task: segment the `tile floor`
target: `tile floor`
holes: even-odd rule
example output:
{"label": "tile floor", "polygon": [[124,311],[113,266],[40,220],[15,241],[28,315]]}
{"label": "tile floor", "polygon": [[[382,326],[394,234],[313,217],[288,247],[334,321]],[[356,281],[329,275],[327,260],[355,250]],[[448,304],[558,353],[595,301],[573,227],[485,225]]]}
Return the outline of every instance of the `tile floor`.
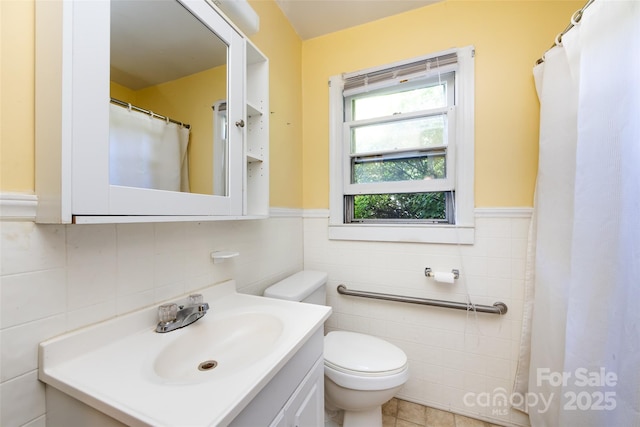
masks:
{"label": "tile floor", "polygon": [[498,427],[497,425],[445,411],[394,398],[382,406],[383,420],[383,427]]}

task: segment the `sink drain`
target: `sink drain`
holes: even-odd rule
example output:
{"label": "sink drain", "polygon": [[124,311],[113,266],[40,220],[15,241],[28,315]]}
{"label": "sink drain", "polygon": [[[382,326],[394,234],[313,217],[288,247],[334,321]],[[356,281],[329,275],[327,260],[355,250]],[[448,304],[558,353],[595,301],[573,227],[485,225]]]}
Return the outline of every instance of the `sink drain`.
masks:
{"label": "sink drain", "polygon": [[213,360],[208,360],[203,362],[198,366],[198,370],[203,371],[207,371],[213,369],[218,365],[217,361]]}

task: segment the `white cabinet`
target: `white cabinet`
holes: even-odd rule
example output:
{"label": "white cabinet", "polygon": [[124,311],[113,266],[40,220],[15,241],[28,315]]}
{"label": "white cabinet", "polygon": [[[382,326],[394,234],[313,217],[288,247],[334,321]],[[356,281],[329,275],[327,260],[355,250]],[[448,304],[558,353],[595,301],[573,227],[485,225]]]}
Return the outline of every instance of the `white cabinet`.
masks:
{"label": "white cabinet", "polygon": [[283,409],[279,413],[269,426],[271,427],[320,427],[324,425],[324,399],[323,395],[324,367],[323,359],[320,358],[290,398]]}
{"label": "white cabinet", "polygon": [[269,426],[270,427],[286,427],[286,422],[284,410],[280,412]]}
{"label": "white cabinet", "polygon": [[[261,217],[268,215],[268,148],[269,128],[268,59],[207,0],[173,0],[154,4],[154,10],[171,4],[186,17],[171,16],[170,23],[192,20],[199,33],[207,33],[225,48],[223,70],[226,79],[227,121],[227,180],[224,193],[174,191],[112,184],[110,176],[109,105],[113,97],[114,55],[114,23],[117,17],[110,1],[72,1],[36,2],[36,192],[38,196],[37,223],[77,223],[210,220]],[[181,60],[180,64],[192,64],[216,55],[211,43],[181,43],[178,50],[188,52],[190,60]],[[154,68],[165,71],[172,68],[171,64]],[[168,33],[168,23],[156,27]],[[202,86],[202,92],[214,86],[212,82]],[[142,5],[150,2],[117,2]],[[204,134],[201,128],[191,132],[200,135]],[[202,46],[201,52],[192,50],[194,46]],[[211,101],[206,117],[211,117]],[[210,170],[211,188],[214,174]]]}
{"label": "white cabinet", "polygon": [[230,427],[256,427],[260,426],[279,427],[324,427],[324,389],[323,328],[319,328],[313,335],[287,364],[278,372],[253,400],[231,423]]}
{"label": "white cabinet", "polygon": [[317,362],[291,398],[283,410],[285,422],[283,425],[287,427],[315,427],[324,425],[324,365],[322,357]]}

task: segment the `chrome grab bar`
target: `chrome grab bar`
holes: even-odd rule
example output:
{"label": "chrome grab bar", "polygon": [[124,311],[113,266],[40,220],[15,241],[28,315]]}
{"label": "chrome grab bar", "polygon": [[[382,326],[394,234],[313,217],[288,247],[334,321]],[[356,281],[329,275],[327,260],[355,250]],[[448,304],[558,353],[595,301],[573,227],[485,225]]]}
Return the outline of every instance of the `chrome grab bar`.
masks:
{"label": "chrome grab bar", "polygon": [[491,306],[468,303],[440,300],[412,297],[364,291],[352,290],[348,290],[345,285],[341,284],[337,288],[338,293],[344,295],[384,300],[434,306],[469,311],[497,314],[503,315],[507,313],[508,309],[507,305],[502,302],[496,302]]}

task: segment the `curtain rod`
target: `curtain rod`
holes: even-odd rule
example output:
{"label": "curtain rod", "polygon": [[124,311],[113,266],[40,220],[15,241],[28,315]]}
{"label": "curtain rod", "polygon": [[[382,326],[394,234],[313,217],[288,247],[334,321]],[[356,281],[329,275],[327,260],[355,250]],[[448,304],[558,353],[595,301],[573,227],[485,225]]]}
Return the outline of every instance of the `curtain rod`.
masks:
{"label": "curtain rod", "polygon": [[158,114],[148,110],[138,107],[126,102],[114,98],[110,98],[110,102],[116,105],[150,115],[151,117],[167,121],[184,127],[190,130],[190,125]]}
{"label": "curtain rod", "polygon": [[[562,37],[575,26],[579,23],[582,18],[584,11],[596,0],[589,0],[582,8],[578,10],[572,15],[570,23],[567,26],[561,33],[556,36],[554,43],[547,51],[551,49],[556,46],[560,46],[562,41]],[[536,66],[544,62],[544,55],[536,61]]]}

